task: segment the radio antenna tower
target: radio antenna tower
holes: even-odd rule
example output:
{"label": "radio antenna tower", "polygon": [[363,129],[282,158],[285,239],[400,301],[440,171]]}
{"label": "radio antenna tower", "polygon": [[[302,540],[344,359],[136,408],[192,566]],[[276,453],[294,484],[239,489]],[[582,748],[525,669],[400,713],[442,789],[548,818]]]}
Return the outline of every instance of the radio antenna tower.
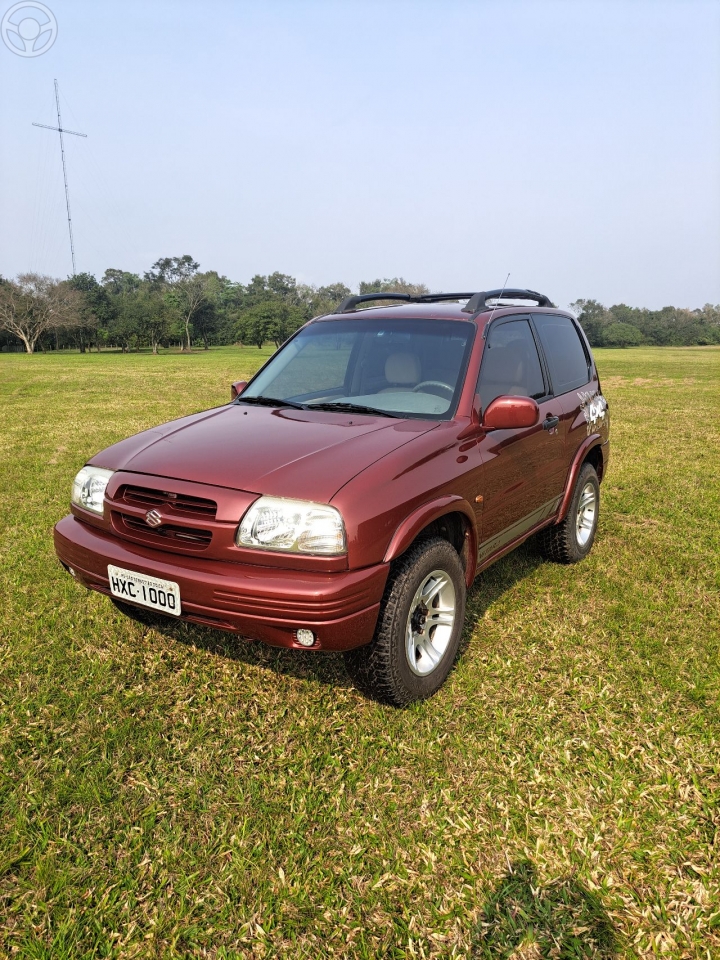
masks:
{"label": "radio antenna tower", "polygon": [[76,276],[76,269],[74,243],[73,237],[69,195],[67,174],[63,135],[65,133],[81,137],[86,138],[86,134],[62,128],[59,95],[58,81],[55,78],[54,82],[57,116],[58,123],[57,127],[47,125],[33,122],[32,125],[52,130],[59,133],[64,181],[67,216],[70,244],[72,264],[72,275]]}

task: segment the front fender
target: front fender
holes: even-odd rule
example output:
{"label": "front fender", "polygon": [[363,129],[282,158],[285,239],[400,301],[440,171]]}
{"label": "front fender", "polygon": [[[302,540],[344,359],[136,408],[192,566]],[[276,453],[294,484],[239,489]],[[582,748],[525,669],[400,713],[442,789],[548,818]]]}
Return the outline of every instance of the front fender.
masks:
{"label": "front fender", "polygon": [[415,509],[397,528],[385,553],[384,562],[388,563],[402,554],[413,542],[421,531],[435,520],[452,513],[462,513],[467,522],[466,531],[467,546],[466,557],[466,581],[469,587],[474,579],[477,561],[477,546],[478,538],[475,515],[469,503],[458,495],[447,495],[428,502]]}

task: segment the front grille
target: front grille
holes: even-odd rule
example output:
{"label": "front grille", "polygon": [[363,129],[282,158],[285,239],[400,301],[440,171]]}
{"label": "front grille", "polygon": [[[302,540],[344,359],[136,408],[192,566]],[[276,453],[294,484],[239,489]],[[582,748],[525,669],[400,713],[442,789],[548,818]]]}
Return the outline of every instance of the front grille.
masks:
{"label": "front grille", "polygon": [[190,496],[184,494],[129,485],[124,485],[119,489],[116,499],[129,505],[141,507],[148,509],[162,507],[166,510],[179,513],[185,516],[193,516],[204,519],[215,519],[217,511],[217,504],[214,500]]}
{"label": "front grille", "polygon": [[140,534],[147,542],[172,541],[189,548],[203,549],[209,545],[212,539],[212,531],[185,527],[169,524],[164,524],[159,527],[153,528],[147,525],[143,519],[125,514],[116,514],[117,519],[128,532],[136,536]]}

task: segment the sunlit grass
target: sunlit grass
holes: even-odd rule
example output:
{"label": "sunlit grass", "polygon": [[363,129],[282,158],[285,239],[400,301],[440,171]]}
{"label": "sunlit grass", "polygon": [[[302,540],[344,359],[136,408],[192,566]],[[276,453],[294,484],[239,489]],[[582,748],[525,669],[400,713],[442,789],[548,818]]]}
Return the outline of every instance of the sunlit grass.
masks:
{"label": "sunlit grass", "polygon": [[59,567],[52,552],[52,524],[66,512],[72,475],[97,450],[143,427],[226,401],[230,382],[250,375],[269,351],[229,348],[183,355],[0,356],[0,803],[0,954],[58,960],[103,957],[581,957],[720,956],[720,756],[718,750],[720,582],[720,348],[596,351],[612,419],[613,455],[605,484],[599,537],[590,559],[571,569],[544,563],[529,544],[479,577],[469,599],[465,652],[444,689],[431,701],[400,712],[368,701],[353,689],[339,657],[281,652],[180,623],[162,634],[121,618],[107,599],[79,588]]}

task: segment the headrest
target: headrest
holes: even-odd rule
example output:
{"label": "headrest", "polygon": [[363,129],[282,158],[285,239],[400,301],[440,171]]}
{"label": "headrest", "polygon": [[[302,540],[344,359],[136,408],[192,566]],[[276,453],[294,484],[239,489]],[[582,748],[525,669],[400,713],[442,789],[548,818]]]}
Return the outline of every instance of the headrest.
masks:
{"label": "headrest", "polygon": [[415,353],[396,352],[388,356],[385,365],[385,376],[388,383],[403,385],[415,384],[419,381],[421,370],[419,358]]}

